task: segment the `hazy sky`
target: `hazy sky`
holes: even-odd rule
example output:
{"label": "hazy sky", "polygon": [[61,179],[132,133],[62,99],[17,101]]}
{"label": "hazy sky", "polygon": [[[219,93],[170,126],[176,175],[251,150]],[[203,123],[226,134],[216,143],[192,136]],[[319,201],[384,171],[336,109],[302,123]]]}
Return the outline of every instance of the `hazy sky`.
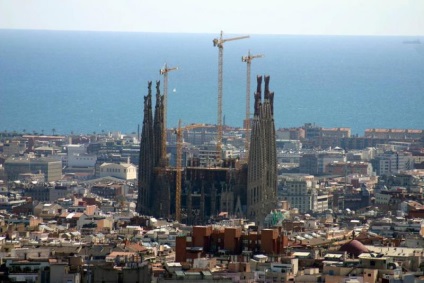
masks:
{"label": "hazy sky", "polygon": [[352,35],[424,35],[424,0],[264,0],[260,1],[210,0],[48,0],[0,0],[0,29],[39,29],[72,30],[129,31],[159,32],[219,33],[221,29],[228,33],[271,34],[329,34]]}

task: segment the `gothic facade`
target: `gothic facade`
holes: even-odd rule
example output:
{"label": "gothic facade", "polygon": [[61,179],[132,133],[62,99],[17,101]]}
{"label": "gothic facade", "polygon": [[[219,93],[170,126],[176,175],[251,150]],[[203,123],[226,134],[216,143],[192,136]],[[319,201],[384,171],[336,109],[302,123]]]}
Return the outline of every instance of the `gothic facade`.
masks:
{"label": "gothic facade", "polygon": [[171,198],[170,193],[171,179],[167,170],[168,162],[166,155],[162,146],[163,138],[164,121],[163,117],[164,113],[163,95],[160,94],[160,82],[156,81],[156,99],[154,115],[152,113],[152,97],[151,82],[148,83],[148,94],[144,98],[144,114],[143,123],[140,146],[140,153],[138,173],[138,190],[137,211],[141,214],[152,215],[159,217],[169,217],[171,208]]}
{"label": "gothic facade", "polygon": [[[274,120],[273,115],[273,103],[274,93],[269,90],[269,76],[265,77],[264,97],[262,99],[262,76],[257,77],[257,89],[254,95],[255,99],[255,109],[252,126],[249,160],[247,165],[238,166],[237,160],[233,159],[224,160],[220,167],[204,167],[196,166],[183,168],[181,200],[182,222],[193,225],[207,224],[211,217],[222,215],[245,217],[256,222],[260,226],[268,214],[277,206],[277,170]],[[158,217],[171,218],[175,213],[175,170],[170,169],[163,144],[164,121],[163,96],[160,95],[159,82],[156,82],[156,102],[153,115],[151,83],[149,81],[148,93],[144,98],[144,116],[140,146],[139,173],[137,210],[140,214],[151,215]]]}

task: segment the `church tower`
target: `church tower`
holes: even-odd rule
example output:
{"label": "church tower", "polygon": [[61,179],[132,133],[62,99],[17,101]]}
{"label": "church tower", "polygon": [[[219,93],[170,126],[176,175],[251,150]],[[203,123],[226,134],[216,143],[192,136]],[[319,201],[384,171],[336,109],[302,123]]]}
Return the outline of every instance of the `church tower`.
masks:
{"label": "church tower", "polygon": [[148,95],[144,97],[144,115],[142,133],[140,144],[140,154],[139,163],[137,213],[151,215],[158,217],[169,217],[171,208],[170,185],[167,170],[168,162],[165,150],[162,146],[163,142],[164,112],[163,95],[160,94],[160,81],[156,81],[156,99],[154,115],[152,115],[152,107],[151,82],[148,83]]}
{"label": "church tower", "polygon": [[138,177],[138,189],[137,212],[148,215],[151,214],[150,206],[151,200],[152,202],[151,188],[153,181],[153,177],[154,159],[152,155],[154,143],[153,128],[152,109],[151,80],[148,83],[148,94],[144,98],[144,114],[140,146],[139,160]]}
{"label": "church tower", "polygon": [[262,76],[257,76],[257,89],[254,95],[255,100],[249,156],[248,169],[247,194],[247,218],[253,220],[259,225],[263,224],[265,217],[276,207],[277,201],[277,167],[275,137],[275,129],[273,113],[273,107],[274,93],[269,91],[269,76],[265,76],[264,98],[262,100]]}

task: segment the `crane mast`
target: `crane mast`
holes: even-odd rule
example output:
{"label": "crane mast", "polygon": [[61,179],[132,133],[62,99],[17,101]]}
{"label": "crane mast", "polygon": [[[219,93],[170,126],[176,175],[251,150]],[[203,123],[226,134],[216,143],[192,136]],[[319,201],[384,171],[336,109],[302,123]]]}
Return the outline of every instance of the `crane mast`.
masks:
{"label": "crane mast", "polygon": [[217,123],[217,156],[218,162],[221,158],[222,142],[223,131],[222,118],[222,107],[223,85],[223,44],[228,41],[240,40],[241,39],[249,38],[249,36],[243,36],[223,39],[223,31],[220,32],[220,38],[215,38],[213,41],[214,46],[217,47],[219,51],[218,56],[218,100]]}
{"label": "crane mast", "polygon": [[262,55],[251,55],[249,50],[247,56],[243,56],[242,58],[242,62],[246,62],[247,66],[247,70],[246,89],[246,107],[245,128],[245,154],[244,161],[247,162],[248,158],[250,139],[250,96],[251,74],[251,61],[256,58],[261,58],[264,56]]}
{"label": "crane mast", "polygon": [[168,68],[167,64],[165,63],[164,67],[159,71],[162,76],[163,74],[164,80],[164,90],[163,88],[164,97],[163,108],[164,106],[163,121],[164,125],[163,126],[163,134],[162,132],[163,137],[161,146],[162,148],[162,153],[166,155],[166,151],[167,131],[167,110],[168,90],[168,73],[171,71],[177,70],[179,68],[177,67]]}

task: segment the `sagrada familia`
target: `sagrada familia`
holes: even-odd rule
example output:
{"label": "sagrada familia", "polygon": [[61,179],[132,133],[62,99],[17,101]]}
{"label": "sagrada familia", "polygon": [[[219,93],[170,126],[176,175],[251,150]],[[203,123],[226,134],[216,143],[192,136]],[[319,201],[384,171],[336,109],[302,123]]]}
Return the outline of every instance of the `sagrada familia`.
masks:
{"label": "sagrada familia", "polygon": [[[240,164],[234,159],[223,160],[220,166],[212,167],[184,166],[182,174],[181,213],[183,217],[182,221],[190,225],[206,224],[213,217],[225,212],[232,216],[246,218],[255,222],[259,225],[263,224],[266,216],[277,206],[277,171],[274,118],[274,93],[269,90],[270,76],[257,76],[257,88],[254,94],[254,116],[252,121],[249,157],[247,164]],[[156,81],[156,100],[154,114],[152,110],[152,83],[148,82],[148,93],[144,98],[144,114],[140,147],[140,159],[138,175],[138,189],[137,212],[146,215],[152,215],[156,217],[172,218],[175,213],[176,172],[170,167],[165,150],[162,145],[164,137],[164,106],[163,97],[160,93],[160,82]],[[265,84],[264,93],[262,97],[262,80]]]}

